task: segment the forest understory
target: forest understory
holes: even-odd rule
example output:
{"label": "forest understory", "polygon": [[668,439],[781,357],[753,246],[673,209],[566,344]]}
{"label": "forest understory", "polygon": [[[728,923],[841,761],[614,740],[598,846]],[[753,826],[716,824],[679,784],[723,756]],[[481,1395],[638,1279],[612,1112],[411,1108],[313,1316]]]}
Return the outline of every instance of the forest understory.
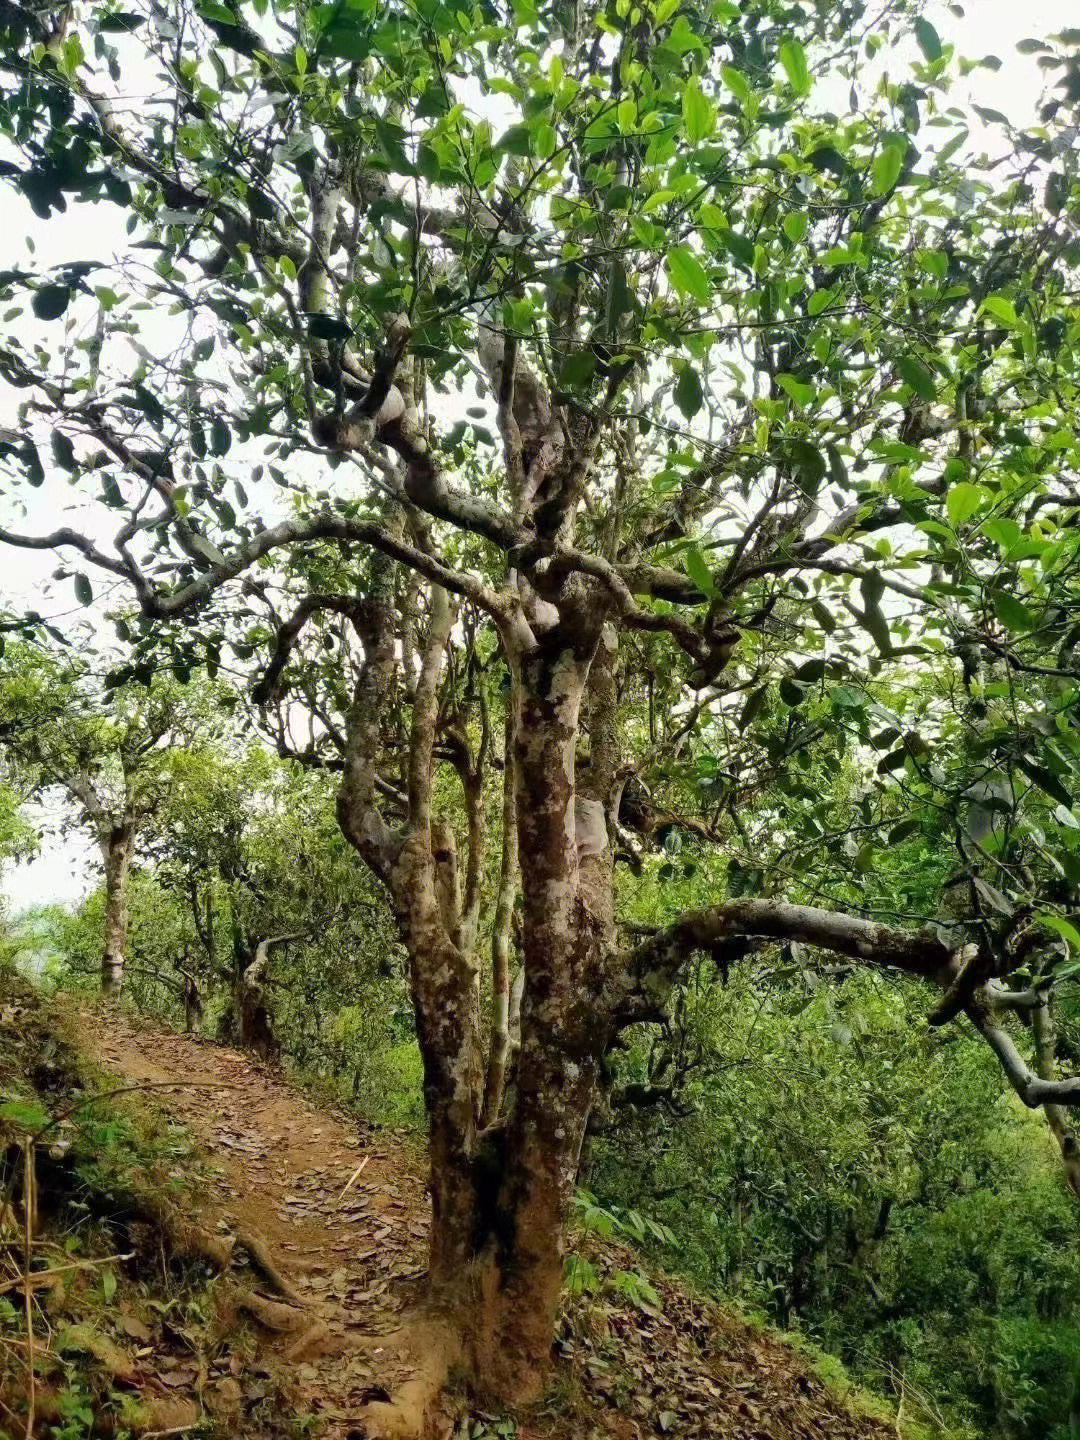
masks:
{"label": "forest understory", "polygon": [[[9,983],[0,999],[0,1089],[24,1093],[1,1110],[6,1184],[0,1282],[0,1434],[6,1436],[320,1436],[333,1440],[376,1440],[393,1400],[414,1408],[424,1436],[495,1440],[639,1440],[658,1434],[714,1440],[867,1440],[900,1434],[900,1421],[874,1417],[860,1398],[831,1391],[814,1373],[807,1357],[649,1268],[623,1245],[582,1235],[579,1252],[603,1280],[634,1274],[643,1283],[632,1300],[612,1282],[596,1294],[568,1299],[558,1322],[551,1383],[544,1401],[519,1416],[488,1413],[452,1382],[441,1322],[421,1302],[428,1214],[422,1150],[413,1134],[372,1128],[337,1110],[318,1108],[290,1081],[252,1057],[195,1036],[177,1034],[113,1006],[41,1000],[33,991]],[[23,1146],[36,1133],[36,1223],[26,1245]],[[34,1386],[28,1384],[24,1299],[29,1294]],[[179,1134],[187,1137],[182,1162],[174,1151]],[[95,1147],[91,1173],[81,1148]]]}

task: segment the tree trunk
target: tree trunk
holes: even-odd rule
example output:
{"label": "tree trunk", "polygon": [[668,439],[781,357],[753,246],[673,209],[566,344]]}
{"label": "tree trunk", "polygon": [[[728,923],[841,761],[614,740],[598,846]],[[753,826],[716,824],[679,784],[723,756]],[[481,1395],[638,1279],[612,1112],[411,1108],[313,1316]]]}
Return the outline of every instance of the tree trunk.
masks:
{"label": "tree trunk", "polygon": [[514,750],[523,922],[524,987],[516,1081],[508,1116],[482,1131],[472,1165],[454,1178],[457,1220],[470,1222],[472,1234],[452,1247],[438,1197],[449,1173],[438,1147],[438,1127],[433,1113],[433,1266],[452,1257],[454,1267],[442,1277],[457,1294],[466,1367],[476,1390],[504,1403],[525,1403],[539,1394],[548,1368],[564,1274],[565,1240],[588,1117],[597,1093],[607,1034],[602,1012],[603,958],[612,935],[610,850],[579,849],[575,768],[578,711],[599,632],[582,628],[572,632],[556,629],[521,668]]}
{"label": "tree trunk", "polygon": [[131,835],[126,827],[118,826],[109,831],[102,843],[105,879],[104,937],[101,970],[102,993],[117,998],[122,988],[125,961],[128,923],[127,886],[131,855]]}
{"label": "tree trunk", "polygon": [[[1065,1180],[1073,1194],[1080,1198],[1080,1143],[1069,1112],[1064,1106],[1046,1104],[1043,1108],[1051,1131],[1059,1147]],[[1032,1028],[1035,1045],[1035,1066],[1037,1074],[1047,1081],[1056,1077],[1056,1051],[1055,1032],[1048,999],[1044,997],[1032,1012]]]}
{"label": "tree trunk", "polygon": [[241,1047],[252,1051],[268,1063],[276,1063],[280,1057],[280,1044],[275,1033],[267,992],[268,980],[269,952],[272,947],[301,938],[301,931],[262,939],[256,945],[249,963],[241,966],[237,975],[234,992],[235,1021],[238,1039]]}
{"label": "tree trunk", "polygon": [[481,1123],[487,1127],[496,1120],[501,1110],[511,1047],[511,1010],[510,939],[517,880],[517,820],[513,752],[514,718],[512,707],[508,705],[505,730],[503,792],[503,815],[500,874],[491,941],[492,971],[491,1028],[488,1065]]}
{"label": "tree trunk", "polygon": [[[431,1216],[429,1275],[431,1301],[442,1310],[474,1390],[504,1404],[537,1396],[548,1368],[564,1271],[565,1240],[583,1140],[609,1035],[604,1017],[605,958],[613,953],[611,857],[604,830],[608,751],[591,730],[592,750],[585,794],[578,796],[575,775],[579,714],[601,635],[603,611],[590,590],[571,596],[563,619],[553,620],[554,606],[537,600],[537,637],[510,646],[512,765],[504,798],[504,841],[494,938],[495,1035],[486,1066],[468,902],[462,903],[454,831],[431,811],[434,744],[440,721],[438,684],[455,616],[444,593],[434,587],[412,700],[403,825],[390,827],[378,808],[374,778],[385,726],[394,719],[395,634],[390,574],[379,571],[355,620],[365,656],[350,708],[338,811],[342,831],[388,888],[408,962],[429,1121]],[[521,1042],[513,1077],[502,1100],[512,1042],[516,987],[510,987],[508,948],[517,871],[522,897]],[[578,800],[585,800],[591,828],[588,845],[580,845]],[[479,842],[476,824],[470,824],[467,875]]]}

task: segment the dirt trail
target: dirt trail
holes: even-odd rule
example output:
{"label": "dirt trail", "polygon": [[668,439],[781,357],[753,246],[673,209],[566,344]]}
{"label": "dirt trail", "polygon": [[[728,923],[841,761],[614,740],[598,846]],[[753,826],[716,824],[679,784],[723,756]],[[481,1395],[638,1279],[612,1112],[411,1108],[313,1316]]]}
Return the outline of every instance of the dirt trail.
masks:
{"label": "dirt trail", "polygon": [[[189,1082],[191,1087],[150,1095],[197,1138],[211,1154],[219,1178],[201,1194],[201,1222],[207,1229],[260,1234],[284,1276],[325,1324],[328,1338],[294,1363],[309,1409],[327,1419],[326,1440],[352,1435],[362,1406],[407,1378],[402,1351],[375,1343],[356,1354],[350,1342],[357,1338],[392,1334],[399,1324],[400,1311],[413,1300],[425,1267],[426,1199],[421,1158],[402,1143],[318,1109],[287,1082],[247,1056],[206,1041],[161,1030],[124,1015],[84,1007],[77,1015],[79,1045],[106,1071],[134,1083]],[[296,1335],[269,1342],[284,1355]]]}
{"label": "dirt trail", "polygon": [[[115,1012],[86,1006],[75,1016],[76,1044],[120,1082],[190,1082],[192,1087],[147,1095],[185,1126],[209,1153],[217,1177],[200,1192],[200,1221],[210,1231],[258,1230],[287,1280],[326,1324],[322,1344],[291,1361],[289,1336],[264,1334],[259,1355],[289,1369],[301,1401],[295,1414],[321,1416],[320,1440],[363,1440],[365,1406],[406,1392],[418,1357],[393,1339],[404,1312],[414,1306],[424,1272],[427,1205],[423,1157],[418,1146],[316,1107],[292,1085],[246,1055]],[[641,1262],[632,1252],[592,1239],[583,1248],[597,1273],[597,1289],[569,1303],[559,1326],[551,1400],[516,1425],[515,1440],[752,1440],[898,1440],[894,1423],[870,1417],[828,1391],[799,1354],[713,1302],[690,1295],[676,1282],[650,1271],[661,1305],[640,1308],[618,1294],[617,1276]],[[453,1436],[503,1434],[460,1416]]]}

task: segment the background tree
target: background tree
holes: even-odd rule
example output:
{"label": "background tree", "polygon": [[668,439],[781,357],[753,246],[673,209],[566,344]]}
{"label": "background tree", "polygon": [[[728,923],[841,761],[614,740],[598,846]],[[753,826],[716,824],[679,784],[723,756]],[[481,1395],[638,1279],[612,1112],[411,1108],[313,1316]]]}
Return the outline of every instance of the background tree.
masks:
{"label": "background tree", "polygon": [[[79,198],[119,206],[137,240],[108,275],[91,259],[5,277],[11,302],[32,291],[25,333],[4,343],[0,372],[22,395],[27,431],[4,442],[7,466],[35,485],[46,427],[55,462],[117,518],[110,543],[81,530],[3,529],[0,541],[78,555],[80,595],[91,567],[130,586],[143,616],[121,681],[144,677],[163,645],[181,671],[268,649],[258,694],[282,748],[341,772],[341,830],[386,890],[408,958],[431,1132],[432,1288],[452,1300],[467,1371],[481,1388],[521,1398],[541,1382],[562,1275],[562,1238],[588,1117],[604,1088],[604,1058],[627,1026],[663,1022],[692,956],[753,964],[778,940],[917,976],[940,988],[932,1021],[968,1018],[1027,1105],[1046,1107],[1068,1163],[1076,1151],[1065,1108],[1080,1101],[1080,1081],[1057,1078],[1049,1005],[1076,934],[1074,827],[1041,828],[1042,795],[1071,817],[1076,784],[1075,173],[1068,128],[1079,87],[1072,32],[1046,53],[1063,86],[1004,166],[964,154],[963,113],[943,104],[958,59],[934,26],[902,5],[735,3],[479,8],[181,4],[166,11],[68,7],[59,27],[18,6],[0,20],[12,98],[1,122],[21,155],[8,177],[43,217]],[[777,898],[740,861],[737,889],[645,936],[618,933],[614,844],[633,855],[664,831],[725,834],[700,815],[664,817],[651,802],[679,765],[702,768],[734,829],[757,785],[786,783],[797,807],[815,699],[881,758],[927,824],[955,824],[964,900],[939,930],[872,916]],[[900,657],[912,676],[935,667],[987,750],[950,774],[895,697],[884,716],[868,681]],[[516,932],[521,961],[520,1051],[501,1105],[484,1095],[508,1031],[509,941]],[[874,55],[904,37],[918,49],[903,80],[881,75]],[[817,73],[852,87],[848,118],[813,87]],[[157,77],[137,114],[124,110],[125,76]],[[493,1020],[481,1020],[477,978],[489,955]],[[880,836],[887,808],[864,796],[866,836]],[[161,335],[134,334],[143,305],[161,319]],[[446,785],[459,786],[465,824],[453,825]],[[485,825],[491,792],[502,795],[501,821]],[[779,850],[790,811],[770,817]],[[927,717],[950,729],[944,700]]]}
{"label": "background tree", "polygon": [[8,757],[40,792],[58,786],[76,806],[77,823],[90,832],[99,850],[104,873],[103,939],[100,961],[101,989],[115,995],[122,988],[128,929],[128,881],[137,838],[171,786],[174,745],[193,744],[198,723],[178,685],[162,682],[149,686],[115,687],[106,695],[96,688],[86,666],[31,649],[10,663],[0,688]]}
{"label": "background tree", "polygon": [[224,748],[177,756],[173,787],[144,834],[144,854],[154,862],[154,882],[173,895],[193,940],[192,973],[211,997],[225,985],[229,997],[216,1023],[223,1034],[273,1057],[283,1040],[295,1057],[326,1053],[337,1005],[354,1001],[356,985],[393,976],[393,935],[382,899],[364,872],[358,870],[333,815],[332,781],[275,758],[257,745],[246,745],[238,756]]}

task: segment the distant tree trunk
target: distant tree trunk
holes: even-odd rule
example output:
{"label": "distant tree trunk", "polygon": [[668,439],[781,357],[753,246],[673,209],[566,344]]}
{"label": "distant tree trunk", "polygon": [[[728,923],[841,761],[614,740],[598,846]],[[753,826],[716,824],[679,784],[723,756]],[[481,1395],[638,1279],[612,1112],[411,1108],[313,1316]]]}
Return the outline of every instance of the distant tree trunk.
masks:
{"label": "distant tree trunk", "polygon": [[196,979],[192,974],[183,971],[183,997],[185,1024],[185,1031],[190,1034],[194,1029],[196,1021],[201,1021],[204,1013],[203,1002]]}
{"label": "distant tree trunk", "polygon": [[267,998],[267,974],[270,948],[300,937],[298,931],[287,934],[260,940],[256,945],[251,960],[239,969],[234,996],[235,1018],[238,1039],[241,1046],[252,1051],[268,1062],[275,1062],[280,1056],[280,1044],[275,1033]]}
{"label": "distant tree trunk", "polygon": [[122,989],[126,951],[128,922],[127,887],[131,861],[132,835],[130,827],[121,825],[110,828],[101,841],[105,875],[105,898],[104,935],[101,970],[102,993],[116,998]]}

